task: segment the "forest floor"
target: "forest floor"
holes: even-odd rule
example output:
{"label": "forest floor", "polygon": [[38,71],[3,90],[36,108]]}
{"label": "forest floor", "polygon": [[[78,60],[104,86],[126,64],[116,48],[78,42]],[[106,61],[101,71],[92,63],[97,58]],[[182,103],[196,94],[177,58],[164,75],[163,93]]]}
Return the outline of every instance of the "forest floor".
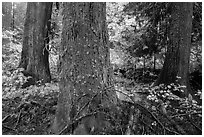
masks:
{"label": "forest floor", "polygon": [[54,119],[55,112],[56,110],[59,91],[58,88],[57,83],[52,83],[52,85],[48,84],[42,87],[32,86],[25,89],[22,89],[21,92],[16,93],[12,93],[9,95],[5,94],[5,96],[3,93],[2,102],[2,133],[8,135],[30,135],[47,134],[47,130],[52,122],[50,121]]}
{"label": "forest floor", "polygon": [[[117,114],[120,120],[115,122],[120,126],[114,127],[115,131],[109,134],[144,134],[148,135],[163,134],[173,135],[178,134],[202,134],[201,126],[202,128],[202,122],[201,117],[196,115],[190,118],[183,114],[183,117],[178,117],[172,112],[169,109],[168,116],[161,112],[161,107],[157,104],[152,103],[147,100],[147,94],[145,89],[149,88],[151,83],[136,83],[132,80],[116,76],[114,77],[115,83],[115,89],[118,97],[123,103],[121,107],[124,107],[121,114]],[[56,82],[54,83],[46,84],[39,87],[37,86],[33,86],[20,90],[16,92],[9,92],[3,93],[2,100],[2,135],[44,135],[49,134],[48,130],[52,124],[55,114],[57,106],[58,95],[59,93],[58,83]]]}
{"label": "forest floor", "polygon": [[[54,83],[50,84],[47,84],[39,87],[35,86],[28,87],[24,89],[20,90],[16,92],[8,93],[3,93],[2,100],[2,133],[5,135],[29,135],[48,134],[48,130],[52,123],[53,118],[54,120],[55,112],[57,107],[58,93],[59,95],[58,83]],[[115,89],[124,93],[130,94],[130,93],[127,89],[132,90],[130,89],[134,87],[130,87],[132,81],[124,78],[118,77],[116,75],[115,80],[116,84],[115,85]],[[119,92],[117,92],[118,97],[122,100],[128,100],[127,96],[126,96]]]}

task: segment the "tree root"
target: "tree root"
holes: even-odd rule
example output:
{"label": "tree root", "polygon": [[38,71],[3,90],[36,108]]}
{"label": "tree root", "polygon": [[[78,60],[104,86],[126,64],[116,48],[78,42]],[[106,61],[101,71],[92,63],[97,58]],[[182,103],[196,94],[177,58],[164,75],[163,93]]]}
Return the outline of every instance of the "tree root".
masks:
{"label": "tree root", "polygon": [[59,133],[59,135],[61,135],[65,132],[71,132],[69,131],[73,132],[74,129],[72,128],[77,126],[75,125],[79,125],[77,124],[83,119],[90,116],[96,115],[98,112],[94,112],[92,113],[87,114],[84,116],[82,116],[74,120],[69,124],[66,125]]}

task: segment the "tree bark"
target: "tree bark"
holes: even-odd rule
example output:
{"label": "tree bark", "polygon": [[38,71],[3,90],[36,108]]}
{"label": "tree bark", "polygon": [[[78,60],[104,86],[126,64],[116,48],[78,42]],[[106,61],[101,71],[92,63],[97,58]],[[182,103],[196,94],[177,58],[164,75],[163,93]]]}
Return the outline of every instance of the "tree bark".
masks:
{"label": "tree bark", "polygon": [[12,2],[2,2],[2,31],[9,30],[11,29],[12,19]]}
{"label": "tree bark", "polygon": [[[116,94],[113,90],[108,92],[106,89],[107,87],[111,86],[111,71],[109,53],[109,47],[107,30],[106,19],[106,3],[92,3],[86,2],[84,3],[64,3],[63,17],[63,23],[62,40],[60,60],[61,67],[59,87],[60,87],[60,93],[58,102],[58,106],[54,123],[52,127],[52,131],[56,134],[61,134],[65,126],[71,123],[75,120],[81,116],[84,116],[95,111],[100,108],[109,108],[116,103]],[[98,112],[96,116],[89,116],[88,118],[82,119],[81,124],[80,124],[73,128],[74,134],[90,134],[91,129],[98,129],[103,127],[104,118],[102,121],[102,115]]]}
{"label": "tree bark", "polygon": [[35,81],[40,80],[42,80],[43,83],[48,82],[51,80],[49,65],[49,58],[48,45],[47,45],[49,41],[48,36],[49,27],[52,10],[52,3],[48,2],[47,3],[43,2],[28,2],[27,5],[26,17],[24,27],[23,48],[22,46],[21,60],[19,64],[19,67],[24,68],[25,71],[34,78]]}
{"label": "tree bark", "polygon": [[179,78],[178,81],[179,84],[187,87],[188,88],[184,88],[184,94],[181,96],[185,96],[188,95],[189,83],[188,72],[189,74],[189,63],[190,51],[191,39],[192,21],[193,3],[188,2],[182,3],[171,3],[172,9],[171,19],[170,24],[170,37],[169,44],[167,48],[167,51],[163,68],[158,79],[157,80],[154,85],[158,85],[162,83],[166,84],[175,83],[178,75]]}

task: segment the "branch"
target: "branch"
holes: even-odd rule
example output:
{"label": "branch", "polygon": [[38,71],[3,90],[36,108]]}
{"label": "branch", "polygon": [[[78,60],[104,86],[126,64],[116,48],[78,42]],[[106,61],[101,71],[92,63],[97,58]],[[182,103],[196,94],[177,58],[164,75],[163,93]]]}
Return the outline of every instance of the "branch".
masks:
{"label": "branch", "polygon": [[20,121],[22,112],[22,110],[21,108],[19,115],[18,114],[18,119],[14,128],[15,129],[16,129]]}
{"label": "branch", "polygon": [[199,129],[199,131],[202,135],[202,129],[199,128],[192,120],[188,115],[188,120],[198,131]]}
{"label": "branch", "polygon": [[2,127],[7,129],[12,130],[16,132],[18,132],[16,130],[10,127],[6,126],[3,124],[2,123]]}
{"label": "branch", "polygon": [[156,122],[160,124],[159,125],[162,127],[164,134],[165,132],[165,128],[163,124],[158,120],[154,114],[147,109],[147,108],[140,104],[135,102],[134,103],[126,101],[123,102],[127,102],[127,103],[136,107],[140,106],[138,107],[142,108],[149,113]]}
{"label": "branch", "polygon": [[177,135],[180,135],[178,132],[171,130],[165,127],[166,130]]}
{"label": "branch", "polygon": [[74,118],[75,120],[79,115],[86,107],[90,105],[93,100],[98,94],[98,91],[91,99],[91,100],[87,102],[84,106],[82,106]]}
{"label": "branch", "polygon": [[2,119],[2,123],[6,123],[5,122],[10,116],[10,114],[6,116]]}
{"label": "branch", "polygon": [[157,132],[152,128],[152,127],[142,120],[139,120],[150,129],[155,133]]}
{"label": "branch", "polygon": [[123,102],[126,102],[136,107],[138,107],[138,106],[142,108],[148,112],[156,121],[158,123],[160,123],[158,124],[162,127],[164,134],[165,132],[165,128],[163,124],[158,120],[154,114],[150,112],[147,108],[140,104],[134,101],[133,97],[127,94],[128,93],[123,93],[122,91],[116,90],[117,91],[127,96],[128,97],[130,97],[128,98],[132,101],[131,102],[123,100],[125,101]]}
{"label": "branch", "polygon": [[198,114],[202,114],[202,111],[197,112],[189,113],[179,114],[171,116],[169,117],[172,118],[182,116],[193,115]]}
{"label": "branch", "polygon": [[[164,116],[173,124],[174,128],[182,134],[185,135],[186,133],[182,127],[180,126],[172,119],[166,114],[161,111],[157,109],[160,113]],[[177,132],[176,131],[176,133],[177,133]]]}

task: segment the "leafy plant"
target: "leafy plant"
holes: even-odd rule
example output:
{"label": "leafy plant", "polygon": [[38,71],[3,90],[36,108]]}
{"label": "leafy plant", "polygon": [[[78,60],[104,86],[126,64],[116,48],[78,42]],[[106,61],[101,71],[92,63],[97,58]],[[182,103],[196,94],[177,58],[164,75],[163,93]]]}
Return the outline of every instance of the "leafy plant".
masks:
{"label": "leafy plant", "polygon": [[188,97],[183,98],[179,97],[180,93],[182,93],[185,87],[178,84],[173,83],[168,85],[160,84],[159,86],[151,87],[153,88],[149,89],[150,93],[151,94],[147,96],[147,99],[154,101],[154,102],[162,104],[165,110],[165,111],[170,110],[172,111],[170,112],[178,115],[187,114],[191,115],[194,114],[199,114],[199,117],[202,109],[202,106],[198,105],[197,101],[193,99],[192,95],[190,94],[189,93]]}

